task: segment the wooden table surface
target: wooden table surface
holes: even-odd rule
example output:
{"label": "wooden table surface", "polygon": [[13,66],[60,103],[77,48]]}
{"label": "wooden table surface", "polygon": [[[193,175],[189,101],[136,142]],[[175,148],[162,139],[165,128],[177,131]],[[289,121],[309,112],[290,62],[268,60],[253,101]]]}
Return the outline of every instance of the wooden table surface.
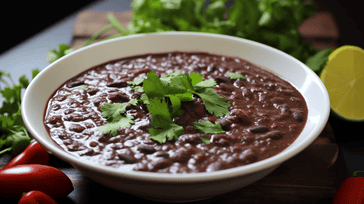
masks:
{"label": "wooden table surface", "polygon": [[[256,203],[329,203],[336,190],[337,184],[342,181],[338,167],[341,160],[338,146],[335,142],[334,134],[329,122],[323,131],[317,139],[307,148],[296,156],[285,162],[268,176],[249,186],[236,191],[205,200],[196,202],[195,203],[207,204],[212,203],[241,203],[245,202]],[[105,203],[113,203],[117,200],[123,203],[128,198],[134,201],[142,201],[150,203],[159,203],[152,201],[147,201],[103,186],[91,180],[70,165],[53,156],[51,156],[49,165],[57,168],[63,171],[72,181],[75,189],[71,194],[64,198],[56,200],[61,204],[76,203],[80,204],[91,203],[95,203],[95,201],[101,201]],[[329,47],[337,48],[337,41],[339,37],[339,32],[331,13],[325,10],[317,11],[314,16],[303,23],[299,30],[305,39],[311,40],[317,48],[321,49]],[[74,26],[72,47],[75,49],[82,47],[89,37],[102,28],[109,24],[107,17],[107,12],[84,11],[79,14]],[[131,11],[113,13],[123,26],[127,26],[130,21],[132,13]],[[0,157],[0,170],[12,158],[8,153]],[[0,203],[17,203],[18,199],[3,199]],[[100,37],[103,38],[115,34],[115,31],[110,30]]]}

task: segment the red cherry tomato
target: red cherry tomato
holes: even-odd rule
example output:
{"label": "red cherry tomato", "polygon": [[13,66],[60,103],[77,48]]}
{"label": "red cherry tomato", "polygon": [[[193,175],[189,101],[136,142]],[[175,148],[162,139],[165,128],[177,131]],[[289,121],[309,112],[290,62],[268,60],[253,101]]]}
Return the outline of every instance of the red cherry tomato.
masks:
{"label": "red cherry tomato", "polygon": [[21,197],[22,193],[30,191],[35,190],[41,191],[53,198],[57,198],[66,196],[74,190],[71,180],[61,171],[53,167],[37,164],[28,164],[26,165],[20,165],[0,171],[0,197],[9,198],[17,198]]}
{"label": "red cherry tomato", "polygon": [[25,150],[9,162],[2,170],[13,167],[17,165],[28,164],[42,164],[47,165],[49,161],[49,155],[47,151],[36,141],[30,143]]}
{"label": "red cherry tomato", "polygon": [[46,194],[40,191],[30,191],[23,195],[19,201],[18,204],[57,204],[57,202],[49,196]]}
{"label": "red cherry tomato", "polygon": [[353,177],[346,178],[339,186],[333,198],[331,203],[334,204],[364,204],[364,177],[361,177],[356,174],[359,173],[364,173],[364,171],[357,171],[353,173]]}

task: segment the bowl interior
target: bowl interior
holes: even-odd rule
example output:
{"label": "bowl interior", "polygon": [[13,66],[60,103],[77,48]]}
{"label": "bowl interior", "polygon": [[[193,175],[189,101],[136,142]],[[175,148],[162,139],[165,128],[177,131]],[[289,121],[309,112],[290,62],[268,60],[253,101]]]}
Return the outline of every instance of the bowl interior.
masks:
{"label": "bowl interior", "polygon": [[[106,170],[110,173],[119,174],[116,170],[108,167],[96,167],[85,161],[81,161],[61,149],[49,136],[43,124],[44,111],[48,99],[59,86],[69,79],[87,69],[105,62],[124,57],[148,53],[155,53],[175,51],[198,51],[240,57],[260,66],[268,69],[288,81],[299,90],[307,102],[308,110],[308,118],[305,128],[294,143],[281,153],[268,159],[245,166],[216,172],[215,175],[225,176],[225,172],[229,172],[230,175],[235,174],[250,173],[260,169],[264,169],[279,164],[295,155],[306,147],[319,135],[326,123],[329,115],[329,99],[326,89],[316,74],[302,63],[287,54],[265,45],[247,40],[228,36],[200,33],[178,32],[156,34],[137,35],[96,43],[87,47],[77,50],[53,63],[44,69],[30,84],[24,95],[22,106],[23,119],[31,134],[50,152],[72,164],[83,165],[87,168],[93,168],[97,170]],[[150,178],[160,177],[161,173],[154,173],[124,172],[122,174],[143,176]],[[181,177],[194,179],[194,174],[188,175],[163,175],[162,177],[172,179]],[[203,175],[208,173],[200,173],[199,178]]]}

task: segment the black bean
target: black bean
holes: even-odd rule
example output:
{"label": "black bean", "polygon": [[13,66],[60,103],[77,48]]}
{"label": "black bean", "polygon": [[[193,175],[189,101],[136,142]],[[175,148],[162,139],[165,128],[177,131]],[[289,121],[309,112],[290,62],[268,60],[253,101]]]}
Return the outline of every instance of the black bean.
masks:
{"label": "black bean", "polygon": [[192,152],[191,152],[187,149],[183,149],[181,148],[176,151],[171,155],[171,159],[175,160],[173,161],[177,161],[181,162],[189,160],[192,154]]}
{"label": "black bean", "polygon": [[69,130],[75,132],[79,133],[86,129],[85,127],[78,124],[72,124],[69,126]]}
{"label": "black bean", "polygon": [[231,128],[232,122],[229,121],[229,120],[222,118],[220,118],[215,121],[218,122],[219,122],[222,129],[226,131],[229,131]]}
{"label": "black bean", "polygon": [[160,151],[156,152],[155,156],[158,157],[169,158],[169,154],[167,152],[163,151]]}
{"label": "black bean", "polygon": [[257,126],[250,129],[250,132],[255,133],[263,133],[268,131],[269,129],[267,126],[263,125],[259,126]]}
{"label": "black bean", "polygon": [[269,132],[261,136],[261,138],[267,139],[268,138],[275,139],[279,139],[283,137],[283,133],[279,131],[275,130],[270,132]]}
{"label": "black bean", "polygon": [[301,122],[303,121],[303,117],[300,111],[296,110],[298,111],[295,111],[292,113],[293,117],[296,121]]}
{"label": "black bean", "polygon": [[85,156],[83,155],[90,156],[95,155],[95,153],[93,149],[88,149],[84,152],[78,154],[81,156]]}
{"label": "black bean", "polygon": [[172,165],[172,161],[170,159],[166,159],[162,158],[161,159],[151,162],[151,166],[152,166],[154,170],[163,169]]}
{"label": "black bean", "polygon": [[208,73],[209,72],[212,72],[216,70],[217,69],[215,65],[214,64],[210,64],[207,68]]}
{"label": "black bean", "polygon": [[215,80],[217,84],[224,83],[229,83],[232,81],[230,79],[225,77],[219,76],[218,75],[215,79]]}
{"label": "black bean", "polygon": [[147,145],[139,145],[137,149],[142,153],[147,154],[151,154],[155,152],[156,150],[153,146]]}
{"label": "black bean", "polygon": [[251,91],[248,89],[244,87],[242,90],[242,95],[247,98],[249,99],[252,98],[253,95]]}
{"label": "black bean", "polygon": [[218,146],[225,147],[229,146],[230,144],[230,142],[223,138],[218,139],[220,140],[214,140],[214,144]]}
{"label": "black bean", "polygon": [[132,96],[131,96],[134,100],[134,98],[139,99],[143,93],[141,92],[133,92]]}
{"label": "black bean", "polygon": [[251,123],[251,121],[249,115],[244,111],[240,109],[233,109],[226,117],[226,119],[230,121],[235,123],[239,123],[245,125],[247,125]]}
{"label": "black bean", "polygon": [[117,82],[112,82],[106,85],[109,87],[113,87],[120,88],[127,87],[128,85],[126,81],[115,81]]}
{"label": "black bean", "polygon": [[122,160],[127,164],[132,164],[136,162],[135,158],[132,156],[128,154],[124,154],[120,153],[121,154],[118,154],[119,159]]}
{"label": "black bean", "polygon": [[76,80],[77,81],[72,81],[66,84],[68,85],[65,85],[69,88],[74,88],[72,87],[80,86],[85,84],[84,81],[80,81]]}
{"label": "black bean", "polygon": [[184,133],[187,134],[191,134],[196,133],[196,130],[193,125],[189,125],[184,128]]}
{"label": "black bean", "polygon": [[58,122],[62,122],[62,116],[60,115],[55,115],[48,118],[48,123],[52,124],[56,124]]}
{"label": "black bean", "polygon": [[87,91],[87,93],[91,96],[96,94],[99,90],[100,89],[94,88],[88,88]]}
{"label": "black bean", "polygon": [[122,92],[119,92],[115,93],[111,93],[108,98],[113,102],[118,103],[128,102],[129,101],[129,97],[126,93]]}
{"label": "black bean", "polygon": [[242,79],[238,79],[234,82],[234,86],[238,88],[239,88],[243,86],[245,86],[245,84],[243,80]]}
{"label": "black bean", "polygon": [[248,163],[252,163],[256,161],[257,161],[258,155],[257,157],[257,152],[252,149],[246,149],[246,150],[242,152],[242,153],[239,157],[240,160],[245,161],[245,163],[250,164]]}
{"label": "black bean", "polygon": [[235,88],[231,87],[231,85],[224,83],[220,83],[219,87],[222,91],[231,92],[235,90],[233,89]]}
{"label": "black bean", "polygon": [[217,171],[217,170],[221,170],[223,169],[222,165],[223,166],[221,162],[215,162],[210,164],[209,164],[206,169],[206,172]]}

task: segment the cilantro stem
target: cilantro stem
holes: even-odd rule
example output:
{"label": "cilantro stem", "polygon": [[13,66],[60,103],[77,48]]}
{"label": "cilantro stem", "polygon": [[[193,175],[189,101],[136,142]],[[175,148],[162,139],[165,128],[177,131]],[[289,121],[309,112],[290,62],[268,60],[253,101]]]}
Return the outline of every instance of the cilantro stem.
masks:
{"label": "cilantro stem", "polygon": [[83,45],[86,46],[90,44],[104,33],[109,30],[115,27],[113,25],[109,25],[105,27],[90,37],[86,43]]}
{"label": "cilantro stem", "polygon": [[0,151],[0,155],[4,153],[12,150],[12,147],[9,147]]}
{"label": "cilantro stem", "polygon": [[119,22],[112,13],[108,13],[108,19],[111,24],[115,28],[122,34],[127,34],[127,31],[125,29]]}

